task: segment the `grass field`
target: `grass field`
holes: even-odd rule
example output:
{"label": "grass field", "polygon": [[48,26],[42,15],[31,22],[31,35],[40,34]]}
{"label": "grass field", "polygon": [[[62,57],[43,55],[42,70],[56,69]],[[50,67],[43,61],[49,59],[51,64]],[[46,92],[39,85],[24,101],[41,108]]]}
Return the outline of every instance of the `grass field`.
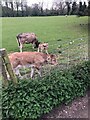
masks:
{"label": "grass field", "polygon": [[[69,17],[61,16],[54,17],[33,17],[7,18],[2,18],[2,48],[6,48],[8,52],[8,53],[13,52],[19,51],[19,49],[16,40],[16,36],[18,33],[25,32],[33,32],[37,34],[38,38],[39,41],[44,42],[48,42],[49,44],[49,53],[53,53],[59,55],[59,60],[60,65],[57,66],[52,69],[56,70],[56,75],[58,66],[60,67],[58,68],[65,67],[60,64],[63,63],[68,63],[68,61],[73,62],[71,61],[75,62],[75,58],[77,63],[78,63],[78,60],[81,60],[87,56],[88,49],[87,45],[88,39],[88,17],[81,17],[79,18],[75,16],[67,16]],[[42,73],[43,75],[42,77],[46,75],[47,72],[49,75],[51,69],[49,65],[48,65],[43,69]],[[32,46],[33,45],[25,45],[23,51],[33,51]],[[27,72],[29,71],[24,69],[20,72],[23,74],[24,73],[26,76],[26,71]],[[0,85],[1,83],[1,79],[2,79],[0,75]],[[64,76],[60,79],[63,80]],[[73,78],[70,78],[70,80],[73,80]],[[68,77],[67,75],[67,79],[68,81]],[[37,76],[36,74],[35,78]],[[26,78],[27,76],[24,77]],[[68,83],[67,85],[69,85]],[[36,97],[35,98],[36,100]]]}
{"label": "grass field", "polygon": [[[87,53],[87,49],[88,33],[88,17],[83,17],[69,16],[68,17],[62,16],[54,16],[50,17],[30,17],[4,18],[2,20],[2,47],[7,49],[8,53],[12,52],[19,51],[18,44],[17,46],[16,36],[18,33],[25,32],[34,32],[38,36],[38,40],[42,42],[48,42],[49,44],[49,53],[53,53],[58,54],[62,53],[62,54],[64,57],[63,61],[67,62],[68,58],[67,58],[69,53],[69,58],[73,59],[74,57],[77,58],[79,57],[77,56],[83,55]],[[32,46],[33,45],[25,45],[23,51],[33,51]],[[72,42],[71,45],[68,43]],[[61,62],[61,59],[60,60]]]}

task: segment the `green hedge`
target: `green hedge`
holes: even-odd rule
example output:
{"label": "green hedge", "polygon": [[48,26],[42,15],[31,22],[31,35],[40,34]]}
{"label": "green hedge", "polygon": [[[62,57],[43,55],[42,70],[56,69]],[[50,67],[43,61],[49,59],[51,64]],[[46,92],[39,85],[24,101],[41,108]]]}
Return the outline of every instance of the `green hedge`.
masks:
{"label": "green hedge", "polygon": [[72,73],[72,76],[74,76],[74,79],[78,80],[84,85],[82,86],[89,87],[90,87],[90,61],[86,62],[82,63],[84,64],[78,65],[76,66],[71,69]]}
{"label": "green hedge", "polygon": [[42,80],[36,79],[38,80],[31,80],[27,81],[25,80],[19,81],[18,85],[15,87],[11,82],[8,88],[3,88],[2,95],[2,112],[3,118],[13,118],[14,120],[17,118],[21,119],[22,120],[26,118],[36,119],[40,117],[42,115],[51,111],[54,107],[63,103],[67,104],[75,98],[81,96],[83,96],[88,87],[90,87],[90,61],[74,67],[69,70],[60,71],[59,69],[57,70],[52,71],[50,75],[48,75],[44,78]]}

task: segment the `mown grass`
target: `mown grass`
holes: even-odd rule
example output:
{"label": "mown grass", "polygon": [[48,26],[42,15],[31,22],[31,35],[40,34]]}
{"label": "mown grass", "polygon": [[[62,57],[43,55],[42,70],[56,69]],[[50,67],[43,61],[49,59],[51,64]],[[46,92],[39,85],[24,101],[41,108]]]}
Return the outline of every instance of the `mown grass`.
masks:
{"label": "mown grass", "polygon": [[[48,42],[49,44],[49,52],[52,53],[50,52],[56,53],[58,45],[62,45],[63,50],[65,47],[66,49],[66,45],[69,41],[73,41],[75,39],[85,37],[85,41],[87,40],[86,38],[88,35],[87,27],[88,21],[88,17],[81,17],[79,18],[75,16],[67,16],[69,17],[61,16],[53,16],[51,17],[29,17],[5,18],[2,19],[2,47],[7,49],[8,52],[12,52],[19,51],[18,46],[16,40],[16,36],[18,33],[25,32],[33,32],[37,34],[39,41],[44,42]],[[33,50],[31,46],[32,45],[25,45],[24,50],[31,51]],[[78,42],[80,42],[80,40],[76,40],[76,44]],[[56,41],[59,39],[60,39],[60,41]]]}
{"label": "mown grass", "polygon": [[[49,44],[49,53],[53,53],[58,55],[58,63],[61,65],[61,64],[65,64],[69,65],[69,63],[74,64],[78,63],[78,61],[80,62],[84,59],[82,58],[86,58],[88,49],[87,45],[88,37],[88,28],[87,30],[88,24],[88,17],[81,17],[79,18],[75,16],[67,16],[69,17],[61,16],[54,16],[50,17],[30,17],[4,18],[2,20],[2,47],[7,49],[8,53],[13,52],[19,51],[18,44],[17,46],[16,36],[18,33],[25,32],[33,32],[37,34],[38,38],[39,41],[44,42],[48,42]],[[37,49],[32,49],[32,45],[30,44],[25,46],[23,50],[24,51],[33,51]],[[44,72],[42,73],[46,73],[47,69],[46,71],[47,68],[44,68]],[[23,69],[24,73],[29,70],[27,70]],[[48,70],[49,71],[51,70],[51,66]],[[71,42],[72,42],[72,44],[68,44]],[[61,66],[59,67],[61,68]]]}

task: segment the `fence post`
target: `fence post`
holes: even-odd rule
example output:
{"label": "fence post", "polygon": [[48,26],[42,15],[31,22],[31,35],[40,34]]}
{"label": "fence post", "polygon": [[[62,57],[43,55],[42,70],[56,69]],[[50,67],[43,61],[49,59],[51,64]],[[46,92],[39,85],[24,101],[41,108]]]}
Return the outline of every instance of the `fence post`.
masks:
{"label": "fence post", "polygon": [[1,60],[1,65],[2,69],[1,67],[2,73],[2,81],[3,79],[2,83],[6,86],[8,86],[8,80],[5,67],[4,63],[1,57],[0,60],[1,58],[0,62]]}
{"label": "fence post", "polygon": [[13,80],[13,83],[16,84],[17,84],[17,79],[13,71],[8,57],[7,52],[5,48],[1,49],[0,50],[0,54],[5,65],[7,71],[9,75],[11,80]]}
{"label": "fence post", "polygon": [[90,23],[89,22],[90,18],[88,18],[88,60],[90,60]]}
{"label": "fence post", "polygon": [[88,60],[90,60],[90,36],[88,39]]}

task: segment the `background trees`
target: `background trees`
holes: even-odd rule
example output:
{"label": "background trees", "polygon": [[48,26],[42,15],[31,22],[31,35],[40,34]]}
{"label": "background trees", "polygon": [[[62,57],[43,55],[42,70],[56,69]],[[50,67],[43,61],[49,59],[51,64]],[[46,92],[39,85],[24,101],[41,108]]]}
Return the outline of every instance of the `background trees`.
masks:
{"label": "background trees", "polygon": [[53,15],[53,16],[56,15],[76,15],[81,16],[90,15],[89,13],[90,11],[90,1],[89,1],[87,6],[86,2],[80,2],[78,3],[74,0],[75,1],[71,0],[68,1],[64,0],[53,0],[52,7],[50,8],[46,7],[45,9],[44,7],[44,3],[42,2],[37,3],[33,4],[30,7],[27,3],[27,0],[21,1],[23,0],[10,0],[10,3],[9,0],[2,0],[0,4],[0,5],[2,8],[2,15],[0,16],[5,17],[13,17],[28,16],[46,16],[50,15],[48,16]]}
{"label": "background trees", "polygon": [[72,8],[71,15],[77,15],[77,13],[78,7],[76,2],[73,2],[72,4]]}

